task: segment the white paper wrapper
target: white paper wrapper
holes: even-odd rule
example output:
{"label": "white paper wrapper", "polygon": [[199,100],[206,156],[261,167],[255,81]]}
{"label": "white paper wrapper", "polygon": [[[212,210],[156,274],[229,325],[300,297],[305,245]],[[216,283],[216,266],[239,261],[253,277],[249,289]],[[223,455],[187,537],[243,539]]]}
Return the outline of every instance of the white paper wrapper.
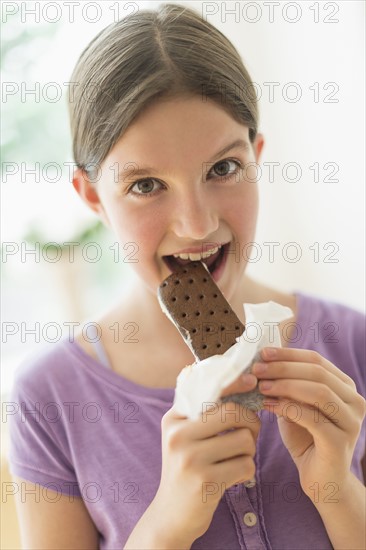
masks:
{"label": "white paper wrapper", "polygon": [[[245,333],[236,339],[236,343],[223,354],[210,357],[184,368],[178,376],[175,392],[174,407],[177,412],[193,420],[199,418],[202,413],[206,411],[210,404],[215,404],[221,401],[220,396],[222,390],[231,384],[243,373],[250,370],[252,364],[258,360],[260,350],[265,347],[281,347],[281,340],[279,328],[279,323],[293,316],[292,309],[270,301],[262,304],[243,304],[245,316]],[[256,408],[248,406],[245,399],[249,394],[234,394],[232,399],[225,396],[225,400],[238,401],[249,408]],[[254,394],[261,399],[259,391],[249,393]],[[256,405],[257,410],[261,407]]]}

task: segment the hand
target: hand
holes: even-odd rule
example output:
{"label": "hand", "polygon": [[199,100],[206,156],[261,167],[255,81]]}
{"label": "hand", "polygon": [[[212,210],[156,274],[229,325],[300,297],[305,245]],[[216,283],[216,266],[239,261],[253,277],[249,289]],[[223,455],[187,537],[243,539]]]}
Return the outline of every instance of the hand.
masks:
{"label": "hand", "polygon": [[[225,490],[237,483],[253,479],[255,472],[254,458],[256,447],[256,441],[260,426],[259,418],[255,413],[234,403],[221,403],[206,410],[198,420],[193,421],[182,416],[174,410],[174,405],[162,418],[162,472],[160,485],[154,500],[155,510],[160,510],[170,531],[175,533],[177,540],[182,540],[183,534],[189,544],[207,531],[218,504]],[[249,387],[239,380],[233,384],[238,391],[249,391],[255,387],[257,380],[254,376]]]}
{"label": "hand", "polygon": [[[259,380],[259,390],[267,396],[265,408],[277,414],[280,434],[285,445],[298,469],[302,488],[309,498],[314,498],[314,483],[318,483],[319,491],[329,489],[329,484],[340,484],[349,479],[350,467],[354,450],[365,414],[365,400],[357,391],[354,381],[329,361],[315,351],[286,348],[265,348],[261,354],[264,366],[264,371],[258,363],[254,365],[252,371]],[[265,387],[267,383],[272,383],[270,388]]]}

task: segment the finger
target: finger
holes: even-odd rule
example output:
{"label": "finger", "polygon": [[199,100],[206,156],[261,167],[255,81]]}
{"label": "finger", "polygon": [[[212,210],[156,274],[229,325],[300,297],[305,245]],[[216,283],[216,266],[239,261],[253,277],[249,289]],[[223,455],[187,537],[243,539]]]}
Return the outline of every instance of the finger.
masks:
{"label": "finger", "polygon": [[240,428],[249,428],[256,440],[258,436],[260,427],[260,420],[257,414],[253,411],[237,403],[231,402],[208,403],[206,408],[204,407],[202,415],[198,419],[194,420],[189,419],[185,416],[180,415],[172,406],[162,418],[162,432],[164,437],[172,437],[176,440],[180,440],[180,444],[186,444],[193,440],[203,440],[233,429]]}
{"label": "finger", "polygon": [[319,449],[328,447],[329,443],[338,447],[342,445],[341,433],[345,436],[349,434],[338,429],[338,424],[329,421],[321,412],[311,408],[306,405],[293,402],[281,398],[276,404],[266,404],[265,408],[276,414],[282,422],[288,422],[296,424],[306,429],[312,436],[315,444]]}
{"label": "finger", "polygon": [[[244,373],[238,377],[235,381],[221,391],[220,397],[223,397],[237,393],[246,393],[253,390],[257,386],[258,382],[257,378],[253,374],[249,373]],[[183,415],[176,410],[173,403],[172,408],[168,410],[164,417],[166,423],[174,419],[181,419],[188,418],[184,415]],[[202,409],[203,414],[206,410],[206,405],[204,402]]]}
{"label": "finger", "polygon": [[178,420],[187,420],[187,416],[180,413],[175,407],[175,403],[173,403],[172,407],[163,415],[162,420],[162,425],[164,425],[167,427],[174,423]]}
{"label": "finger", "polygon": [[222,397],[236,393],[245,393],[254,389],[258,382],[257,378],[253,374],[249,373],[245,373],[239,377],[231,384],[224,389],[220,395]]}
{"label": "finger", "polygon": [[235,428],[249,428],[256,438],[259,432],[260,422],[257,414],[253,411],[233,402],[227,402],[218,404],[210,404],[203,412],[200,419],[190,423],[188,428],[190,439],[202,439],[211,437],[225,431]]}
{"label": "finger", "polygon": [[352,403],[355,398],[355,390],[334,374],[318,364],[311,363],[271,361],[266,363],[253,365],[253,371],[258,379],[295,379],[312,381],[328,388],[341,398],[346,403]]}
{"label": "finger", "polygon": [[344,373],[329,361],[315,351],[311,350],[307,350],[290,348],[264,348],[261,352],[262,359],[269,362],[278,361],[301,362],[320,365],[322,368],[338,377],[344,382],[353,388],[356,388],[355,384],[351,377],[350,377]]}
{"label": "finger", "polygon": [[271,388],[265,388],[265,383],[261,382],[259,385],[260,391],[267,396],[276,396],[280,400],[286,399],[289,407],[300,409],[305,405],[305,409],[318,411],[318,416],[313,412],[314,419],[321,415],[342,430],[347,431],[357,422],[358,414],[355,414],[354,408],[345,404],[340,398],[326,386],[322,384],[314,384],[314,382],[282,379],[280,380],[270,381],[272,384]]}
{"label": "finger", "polygon": [[213,464],[207,471],[209,479],[221,486],[225,483],[227,489],[236,483],[247,481],[253,479],[255,475],[255,464],[253,458],[248,456],[241,456]]}
{"label": "finger", "polygon": [[224,434],[206,439],[199,443],[202,452],[199,453],[202,462],[207,463],[213,463],[243,455],[254,456],[256,449],[255,441],[252,433],[246,428],[238,428]]}

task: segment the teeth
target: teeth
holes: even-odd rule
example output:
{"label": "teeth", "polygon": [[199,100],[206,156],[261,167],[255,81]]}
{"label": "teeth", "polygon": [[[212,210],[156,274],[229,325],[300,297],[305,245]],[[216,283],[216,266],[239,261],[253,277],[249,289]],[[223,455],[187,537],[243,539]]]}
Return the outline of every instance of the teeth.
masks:
{"label": "teeth", "polygon": [[207,258],[216,253],[221,247],[217,246],[216,247],[209,250],[210,251],[206,251],[199,253],[188,253],[174,254],[173,256],[177,258],[180,258],[186,260],[197,261],[202,259]]}
{"label": "teeth", "polygon": [[218,246],[208,251],[203,252],[202,254],[202,258],[206,258],[216,253],[221,247]]}
{"label": "teeth", "polygon": [[178,258],[178,257],[182,259],[187,260],[189,259],[189,254],[187,253],[184,253],[180,254],[174,254],[174,257]]}

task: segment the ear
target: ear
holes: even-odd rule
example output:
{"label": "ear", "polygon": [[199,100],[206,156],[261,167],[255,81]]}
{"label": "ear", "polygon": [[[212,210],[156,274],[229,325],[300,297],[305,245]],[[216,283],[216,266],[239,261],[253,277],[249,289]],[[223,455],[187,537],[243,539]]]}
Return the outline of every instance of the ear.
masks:
{"label": "ear", "polygon": [[82,169],[77,168],[74,173],[72,183],[74,188],[79,195],[83,202],[92,210],[96,213],[99,218],[103,221],[106,226],[110,226],[110,222],[103,205],[98,194],[97,185],[91,182],[88,178],[86,174]]}
{"label": "ear", "polygon": [[265,141],[264,143],[264,138],[263,134],[259,133],[258,133],[253,143],[253,147],[257,164],[259,164],[262,151]]}

